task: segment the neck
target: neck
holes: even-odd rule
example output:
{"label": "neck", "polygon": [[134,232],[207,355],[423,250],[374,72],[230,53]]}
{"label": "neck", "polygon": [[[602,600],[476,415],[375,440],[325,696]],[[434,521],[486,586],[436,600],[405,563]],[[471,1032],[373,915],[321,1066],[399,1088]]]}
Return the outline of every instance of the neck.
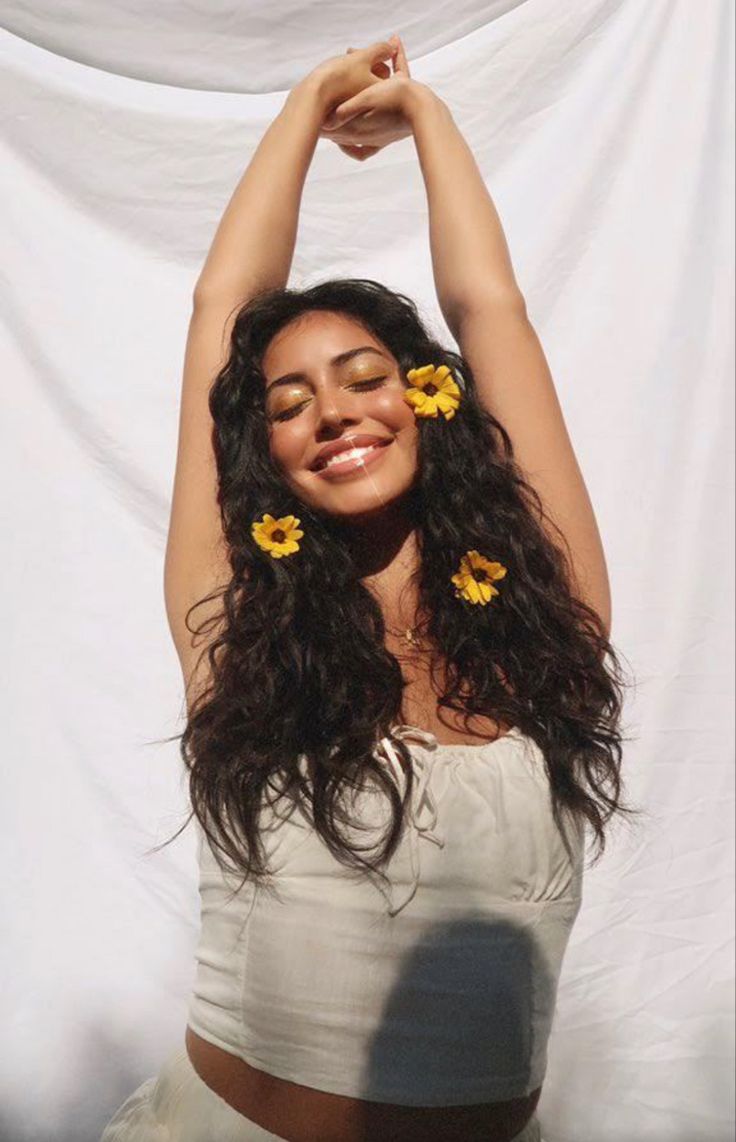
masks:
{"label": "neck", "polygon": [[401,504],[391,505],[370,521],[349,521],[348,541],[361,582],[371,591],[379,603],[387,626],[403,629],[414,624],[417,604],[417,592],[414,578],[419,565],[419,554],[416,528],[410,513]]}

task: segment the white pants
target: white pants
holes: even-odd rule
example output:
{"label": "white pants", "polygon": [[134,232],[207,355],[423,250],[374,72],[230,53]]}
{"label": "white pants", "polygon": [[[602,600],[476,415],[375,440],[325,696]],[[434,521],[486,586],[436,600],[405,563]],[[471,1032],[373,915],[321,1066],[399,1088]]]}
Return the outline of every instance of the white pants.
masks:
{"label": "white pants", "polygon": [[[100,1142],[285,1142],[281,1137],[265,1129],[239,1113],[208,1087],[193,1068],[187,1052],[183,1049],[171,1055],[157,1077],[149,1078],[134,1091],[120,1107],[104,1129]],[[512,1142],[543,1142],[538,1119],[535,1114],[525,1128],[514,1138]]]}

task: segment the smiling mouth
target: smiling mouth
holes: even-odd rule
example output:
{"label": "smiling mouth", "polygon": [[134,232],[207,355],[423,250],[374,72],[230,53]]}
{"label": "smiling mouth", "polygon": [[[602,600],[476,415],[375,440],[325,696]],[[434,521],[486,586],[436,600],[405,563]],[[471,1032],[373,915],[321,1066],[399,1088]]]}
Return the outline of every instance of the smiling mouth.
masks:
{"label": "smiling mouth", "polygon": [[337,474],[350,471],[363,469],[367,465],[373,463],[377,455],[383,451],[393,442],[390,438],[389,440],[368,446],[348,449],[338,453],[314,469],[317,474]]}

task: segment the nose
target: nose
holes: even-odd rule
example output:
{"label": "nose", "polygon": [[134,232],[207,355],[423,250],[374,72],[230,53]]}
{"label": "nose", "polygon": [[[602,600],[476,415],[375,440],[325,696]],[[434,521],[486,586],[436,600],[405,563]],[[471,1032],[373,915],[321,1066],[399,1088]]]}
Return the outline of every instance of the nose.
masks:
{"label": "nose", "polygon": [[346,425],[352,425],[358,422],[360,418],[354,399],[356,395],[343,389],[325,391],[316,398],[318,411],[317,435],[322,434],[326,430],[334,430]]}

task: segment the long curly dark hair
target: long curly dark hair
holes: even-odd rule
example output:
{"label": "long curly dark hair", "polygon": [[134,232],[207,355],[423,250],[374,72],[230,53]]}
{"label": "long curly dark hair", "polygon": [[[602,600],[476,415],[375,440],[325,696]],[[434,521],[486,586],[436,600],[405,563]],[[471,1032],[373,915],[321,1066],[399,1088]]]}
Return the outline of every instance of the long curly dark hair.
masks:
{"label": "long curly dark hair", "polygon": [[[593,826],[600,858],[605,848],[605,827],[614,812],[637,813],[621,801],[623,670],[598,615],[576,593],[564,537],[545,514],[540,498],[517,466],[509,433],[479,402],[469,363],[431,337],[413,300],[369,279],[332,279],[302,290],[286,288],[261,292],[241,307],[233,325],[228,359],[213,382],[209,396],[222,525],[233,575],[228,585],[188,610],[185,622],[208,656],[207,684],[192,705],[184,732],[175,736],[188,771],[192,810],[182,830],[196,813],[222,868],[259,882],[271,879],[260,830],[261,808],[284,796],[297,803],[330,851],[343,865],[386,879],[382,869],[400,842],[414,778],[404,741],[393,741],[406,766],[407,784],[403,799],[386,766],[372,754],[377,742],[400,718],[404,680],[397,659],[386,649],[384,617],[378,602],[358,577],[344,521],[309,507],[287,486],[270,458],[261,361],[273,337],[292,320],[314,309],[347,315],[373,334],[397,359],[403,374],[428,362],[447,365],[462,391],[460,407],[451,420],[418,417],[418,474],[405,505],[416,533],[420,558],[414,580],[429,642],[447,665],[447,687],[438,704],[467,715],[481,714],[516,725],[539,745],[545,758],[554,817],[564,839],[563,815]],[[390,825],[372,858],[341,833],[348,790],[359,788],[371,778],[391,801]],[[447,587],[463,555],[473,548],[509,569],[497,594],[487,606],[475,606]],[[265,514],[297,517],[305,534],[296,555],[275,560],[254,541],[250,524]],[[188,624],[193,610],[221,598],[219,614],[195,629]],[[311,761],[312,782],[303,774],[299,758]]]}

